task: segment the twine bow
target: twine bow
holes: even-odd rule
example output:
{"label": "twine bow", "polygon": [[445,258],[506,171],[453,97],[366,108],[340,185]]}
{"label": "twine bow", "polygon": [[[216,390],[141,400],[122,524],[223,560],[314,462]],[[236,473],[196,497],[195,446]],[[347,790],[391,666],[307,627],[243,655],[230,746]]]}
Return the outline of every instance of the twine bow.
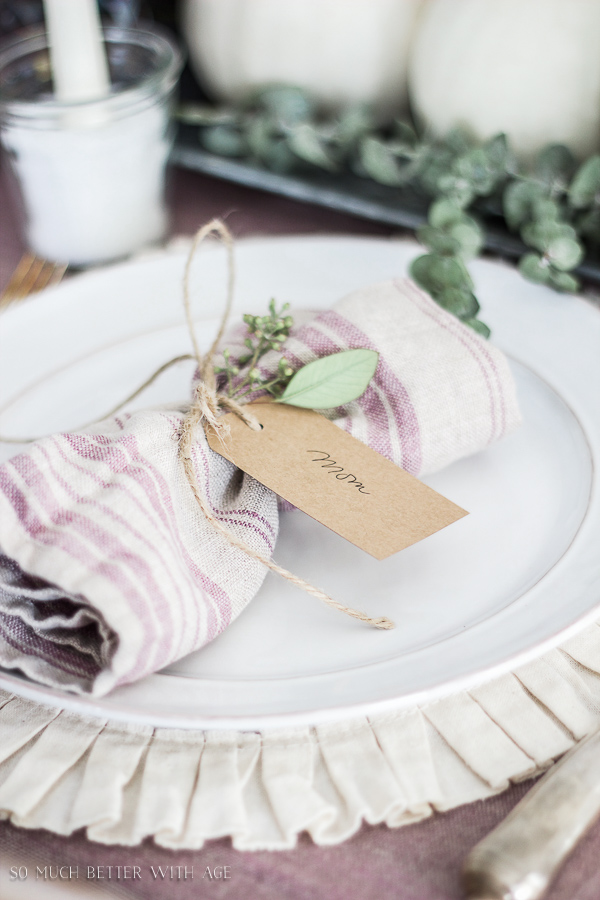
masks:
{"label": "twine bow", "polygon": [[[184,419],[179,444],[179,454],[186,476],[195,498],[206,519],[232,545],[291,583],[335,609],[379,629],[390,629],[395,627],[393,622],[385,617],[374,618],[336,601],[323,591],[277,564],[271,559],[260,554],[235,535],[218,520],[198,484],[191,457],[195,429],[200,425],[210,426],[224,438],[223,423],[219,421],[219,410],[231,412],[240,417],[252,430],[260,430],[261,426],[255,417],[238,402],[218,391],[214,368],[214,358],[224,333],[232,304],[235,280],[235,270],[232,235],[223,222],[215,218],[198,231],[192,244],[185,268],[183,287],[185,313],[199,373],[199,381],[195,390],[195,397]],[[189,280],[192,262],[200,245],[211,234],[216,234],[223,242],[227,250],[228,266],[227,293],[225,307],[217,334],[207,354],[203,358],[200,352],[191,313]]]}

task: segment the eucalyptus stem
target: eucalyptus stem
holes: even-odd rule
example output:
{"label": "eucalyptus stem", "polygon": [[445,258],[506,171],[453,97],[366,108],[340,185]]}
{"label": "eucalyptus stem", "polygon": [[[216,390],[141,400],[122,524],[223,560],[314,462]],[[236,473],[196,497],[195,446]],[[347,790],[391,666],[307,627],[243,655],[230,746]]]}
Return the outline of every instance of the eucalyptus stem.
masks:
{"label": "eucalyptus stem", "polygon": [[[409,122],[394,121],[380,127],[369,108],[353,107],[334,118],[324,119],[311,95],[298,88],[279,86],[264,89],[237,106],[218,109],[194,106],[180,109],[181,120],[199,126],[199,139],[207,150],[220,155],[246,158],[258,165],[283,173],[309,167],[334,172],[349,171],[399,191],[409,187],[431,198],[427,223],[417,233],[428,252],[414,261],[411,272],[416,281],[442,306],[485,337],[490,331],[478,318],[479,306],[467,265],[484,247],[484,225],[475,212],[487,203],[500,211],[508,227],[519,234],[528,249],[519,262],[519,269],[525,278],[561,291],[578,291],[579,283],[573,272],[583,258],[586,245],[600,245],[600,154],[594,155],[578,166],[568,148],[554,144],[543,149],[529,170],[519,165],[505,136],[500,134],[480,145],[459,129],[440,139],[418,134]],[[255,368],[265,346],[259,340],[256,357],[250,368]]]}

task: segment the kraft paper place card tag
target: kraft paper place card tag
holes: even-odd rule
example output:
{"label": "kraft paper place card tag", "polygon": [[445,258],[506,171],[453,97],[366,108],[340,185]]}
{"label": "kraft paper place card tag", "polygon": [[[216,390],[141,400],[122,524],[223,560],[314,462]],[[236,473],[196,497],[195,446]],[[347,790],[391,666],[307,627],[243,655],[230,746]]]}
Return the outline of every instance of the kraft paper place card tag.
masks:
{"label": "kraft paper place card tag", "polygon": [[463,517],[468,513],[315,411],[278,403],[257,401],[248,407],[263,427],[260,431],[252,430],[234,414],[224,416],[231,431],[222,441],[211,428],[207,430],[208,443],[212,449],[301,510],[374,557],[381,560],[427,537]]}

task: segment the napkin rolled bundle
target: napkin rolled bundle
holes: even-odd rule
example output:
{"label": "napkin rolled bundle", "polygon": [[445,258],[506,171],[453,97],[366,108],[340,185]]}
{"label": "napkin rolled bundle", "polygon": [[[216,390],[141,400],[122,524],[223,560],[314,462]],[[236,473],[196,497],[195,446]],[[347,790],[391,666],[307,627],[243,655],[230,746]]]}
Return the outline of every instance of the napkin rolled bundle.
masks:
{"label": "napkin rolled bundle", "polygon": [[[51,686],[100,695],[156,671],[211,641],[232,622],[256,594],[267,572],[263,564],[232,545],[204,518],[184,473],[177,444],[184,413],[176,408],[122,414],[80,431],[43,438],[0,468],[0,664]],[[514,429],[521,422],[513,382],[505,356],[433,302],[409,280],[397,280],[359,290],[318,315],[300,315],[281,352],[295,369],[314,359],[347,349],[370,348],[380,352],[375,377],[361,398],[329,414],[341,427],[414,475],[426,474],[482,449]],[[270,557],[277,539],[279,510],[276,495],[210,449],[200,428],[191,454],[196,477],[217,519],[254,550]],[[280,354],[273,352],[263,359],[265,370],[275,367]],[[225,343],[232,348],[235,332]]]}

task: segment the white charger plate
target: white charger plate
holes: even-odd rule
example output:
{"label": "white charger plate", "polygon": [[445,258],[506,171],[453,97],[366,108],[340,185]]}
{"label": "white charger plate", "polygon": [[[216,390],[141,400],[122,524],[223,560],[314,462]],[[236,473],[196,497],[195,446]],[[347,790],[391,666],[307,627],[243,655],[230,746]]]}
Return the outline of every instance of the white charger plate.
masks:
{"label": "white charger plate", "polygon": [[[359,626],[269,573],[262,589],[243,614],[215,642],[155,675],[96,700],[42,687],[12,671],[0,670],[0,688],[86,714],[171,727],[261,729],[314,723],[414,706],[506,672],[544,652],[600,617],[600,500],[593,474],[600,457],[600,311],[582,298],[560,295],[524,281],[512,267],[480,260],[472,266],[484,319],[492,329],[494,342],[510,356],[525,420],[521,430],[484,452],[459,462],[424,481],[472,513],[455,525],[380,563],[300,512],[284,513],[275,559],[349,605],[395,619],[398,628],[388,633]],[[77,426],[110,409],[164,360],[190,350],[180,302],[185,251],[167,253],[84,274],[8,310],[0,319],[0,434],[38,434]],[[272,296],[297,308],[324,309],[355,288],[406,273],[410,260],[422,250],[413,242],[331,237],[245,239],[237,245],[237,312],[262,312]],[[202,345],[209,345],[223,301],[225,273],[223,248],[209,247],[196,262],[194,272],[195,316]],[[140,406],[187,398],[191,368],[184,366],[169,373],[135,405]],[[0,444],[0,461],[21,449]]]}

